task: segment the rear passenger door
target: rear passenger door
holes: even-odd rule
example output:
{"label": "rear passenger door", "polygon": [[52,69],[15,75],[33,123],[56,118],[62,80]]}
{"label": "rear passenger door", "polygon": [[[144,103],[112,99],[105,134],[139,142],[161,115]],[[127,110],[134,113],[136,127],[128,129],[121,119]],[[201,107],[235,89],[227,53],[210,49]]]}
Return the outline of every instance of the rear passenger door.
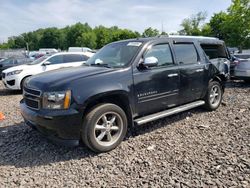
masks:
{"label": "rear passenger door", "polygon": [[158,58],[158,65],[154,67],[148,68],[147,67],[143,68],[137,67],[134,71],[133,75],[134,79],[134,87],[137,99],[137,111],[138,115],[145,115],[178,105],[176,104],[178,103],[179,83],[179,73],[178,66],[174,62],[173,57],[170,46],[167,42],[162,44],[156,44],[148,48],[145,52],[142,58],[143,59],[150,57]]}
{"label": "rear passenger door", "polygon": [[205,64],[201,62],[201,60],[196,48],[194,44],[192,43],[174,43],[173,45],[177,63],[179,64],[180,76],[180,98],[179,98],[181,103],[187,103],[201,98],[202,93],[205,86]]}

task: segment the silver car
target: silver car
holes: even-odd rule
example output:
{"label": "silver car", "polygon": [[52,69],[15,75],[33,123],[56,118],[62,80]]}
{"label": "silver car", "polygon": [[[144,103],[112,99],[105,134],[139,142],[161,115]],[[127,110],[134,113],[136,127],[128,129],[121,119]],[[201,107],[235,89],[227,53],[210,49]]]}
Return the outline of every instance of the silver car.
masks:
{"label": "silver car", "polygon": [[234,76],[247,82],[250,82],[250,58],[248,59],[239,59],[239,60],[234,69]]}

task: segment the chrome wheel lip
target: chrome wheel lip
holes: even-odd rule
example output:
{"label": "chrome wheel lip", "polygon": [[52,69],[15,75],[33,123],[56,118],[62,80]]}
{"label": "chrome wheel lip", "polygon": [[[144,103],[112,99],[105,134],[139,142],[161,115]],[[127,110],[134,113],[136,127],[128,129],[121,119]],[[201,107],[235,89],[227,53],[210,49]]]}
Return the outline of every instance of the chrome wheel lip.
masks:
{"label": "chrome wheel lip", "polygon": [[219,86],[218,85],[214,85],[214,87],[213,85],[210,92],[209,101],[210,99],[210,103],[212,106],[216,106],[219,105],[221,98],[221,90]]}
{"label": "chrome wheel lip", "polygon": [[[94,126],[94,130],[93,132],[95,140],[99,145],[107,147],[112,145],[116,143],[118,141],[122,134],[124,126],[124,123],[122,117],[118,113],[111,111],[110,112],[106,112],[101,115],[95,123]],[[107,115],[111,115],[114,116],[110,119],[108,121],[107,116]],[[99,123],[101,120],[101,118],[104,124],[100,125]],[[117,117],[113,120],[111,119],[114,117]],[[105,137],[106,139],[107,140],[103,141]],[[109,138],[110,140],[110,141],[108,140]]]}

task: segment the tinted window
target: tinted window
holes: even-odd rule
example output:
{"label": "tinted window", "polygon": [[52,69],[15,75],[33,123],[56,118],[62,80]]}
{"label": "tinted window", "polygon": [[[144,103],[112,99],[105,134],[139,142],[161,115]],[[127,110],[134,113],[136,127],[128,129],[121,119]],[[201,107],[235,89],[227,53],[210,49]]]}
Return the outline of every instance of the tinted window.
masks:
{"label": "tinted window", "polygon": [[170,44],[161,44],[159,45],[154,46],[149,50],[148,50],[144,56],[144,58],[151,57],[153,56],[154,57],[158,59],[158,66],[160,66],[173,65],[173,61],[171,51],[169,45]]}
{"label": "tinted window", "polygon": [[193,44],[174,44],[174,48],[176,56],[177,62],[180,64],[192,64],[197,63],[198,59],[197,52]]}
{"label": "tinted window", "polygon": [[87,59],[85,56],[77,54],[71,54],[69,55],[64,55],[64,63],[75,62],[77,62],[86,61]]}
{"label": "tinted window", "polygon": [[47,61],[48,61],[52,64],[58,64],[63,63],[63,55],[56,55],[58,56],[54,56],[48,59]]}
{"label": "tinted window", "polygon": [[222,45],[213,45],[205,44],[201,44],[201,46],[205,53],[208,57],[210,59],[223,58],[227,58],[227,55],[225,47]]}

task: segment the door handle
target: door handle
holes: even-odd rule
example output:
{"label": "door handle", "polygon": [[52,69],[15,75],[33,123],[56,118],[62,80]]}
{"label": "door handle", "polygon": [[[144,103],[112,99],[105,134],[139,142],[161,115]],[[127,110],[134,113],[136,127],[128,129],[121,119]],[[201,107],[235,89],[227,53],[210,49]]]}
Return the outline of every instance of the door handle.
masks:
{"label": "door handle", "polygon": [[175,77],[179,75],[176,73],[172,73],[174,74],[170,74],[168,75],[169,79],[171,77]]}
{"label": "door handle", "polygon": [[203,69],[199,69],[195,70],[195,72],[203,72],[205,70]]}

